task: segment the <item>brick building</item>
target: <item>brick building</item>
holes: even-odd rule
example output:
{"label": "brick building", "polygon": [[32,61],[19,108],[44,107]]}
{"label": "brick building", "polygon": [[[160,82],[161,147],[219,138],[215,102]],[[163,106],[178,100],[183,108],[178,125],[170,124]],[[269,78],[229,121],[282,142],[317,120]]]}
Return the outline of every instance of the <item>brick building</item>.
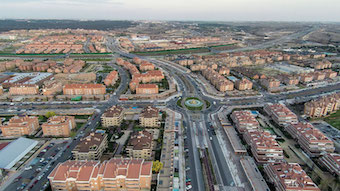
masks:
{"label": "brick building", "polygon": [[241,79],[243,80],[237,80],[235,83],[235,85],[236,89],[241,90],[251,90],[253,85],[253,83],[249,80],[245,78]]}
{"label": "brick building", "polygon": [[156,69],[155,68],[155,66],[151,63],[142,63],[141,65],[140,63],[139,69],[142,71],[148,71]]}
{"label": "brick building", "polygon": [[251,149],[251,151],[255,159],[258,163],[277,163],[282,161],[283,159],[283,150],[280,145],[279,145],[275,139],[276,137],[275,135],[271,135],[270,132],[261,130],[256,130],[254,131],[246,131],[243,136],[248,145],[250,145]]}
{"label": "brick building", "polygon": [[135,158],[142,158],[148,160],[152,160],[153,140],[152,141],[153,135],[149,132],[144,130],[142,131],[136,131],[131,134],[126,149],[128,157]]}
{"label": "brick building", "polygon": [[340,93],[335,93],[337,94],[334,94],[327,96],[308,102],[305,103],[304,108],[304,114],[310,117],[320,117],[325,116],[339,110],[340,106]]}
{"label": "brick building", "polygon": [[275,122],[278,124],[283,126],[291,124],[291,123],[296,124],[298,121],[298,119],[296,115],[284,105],[282,104],[273,104],[269,103],[264,106],[264,110],[273,120]]}
{"label": "brick building", "polygon": [[264,170],[268,177],[269,177],[269,181],[273,183],[274,184],[277,191],[320,191],[320,190],[317,186],[312,180],[306,173],[298,163],[292,163],[282,162],[284,163],[274,164],[268,164],[268,165],[264,167]]}
{"label": "brick building", "polygon": [[30,116],[22,116],[24,117],[15,116],[10,119],[8,123],[3,126],[0,127],[2,132],[2,136],[7,137],[17,137],[25,135],[30,135],[36,131],[39,127],[39,124],[38,117]]}
{"label": "brick building", "polygon": [[242,133],[243,133],[246,131],[251,131],[256,130],[259,128],[259,124],[258,122],[252,113],[248,110],[244,110],[240,111],[233,111],[231,118],[233,120],[234,124],[239,132]]}
{"label": "brick building", "polygon": [[158,94],[158,91],[159,93],[158,85],[154,84],[138,84],[136,87],[136,94]]}
{"label": "brick building", "polygon": [[115,85],[115,84],[118,79],[118,72],[116,71],[111,71],[106,77],[104,80],[104,84],[107,86]]}
{"label": "brick building", "polygon": [[77,145],[72,151],[72,153],[73,157],[77,160],[99,160],[104,152],[108,146],[107,134],[103,133],[90,133],[90,134],[83,138],[82,137],[80,141]]}
{"label": "brick building", "polygon": [[159,123],[160,118],[159,113],[159,109],[149,106],[145,108],[144,108],[141,113],[139,117],[139,121],[141,126],[146,127],[159,127],[160,125],[160,121]]}
{"label": "brick building", "polygon": [[39,94],[39,86],[38,86],[34,84],[18,84],[16,85],[15,85],[11,87],[10,86],[9,93],[11,95],[35,95]]}
{"label": "brick building", "polygon": [[62,83],[57,81],[54,81],[45,85],[44,86],[42,90],[43,94],[43,95],[48,96],[54,95],[60,92],[62,92],[63,88],[63,87]]}
{"label": "brick building", "polygon": [[330,173],[335,174],[339,176],[340,176],[340,154],[334,153],[328,153],[319,159],[321,164],[325,166],[328,170]]}
{"label": "brick building", "polygon": [[90,190],[94,191],[107,190],[117,191],[124,190],[137,190],[146,191],[151,189],[152,169],[152,162],[146,161],[143,159],[137,159],[114,158],[102,162],[96,161],[68,161],[58,164],[48,176],[52,190],[64,190],[71,191]]}
{"label": "brick building", "polygon": [[263,86],[267,89],[270,90],[274,88],[276,88],[280,86],[280,81],[274,78],[265,78],[267,79],[262,79],[260,82],[262,86]]}
{"label": "brick building", "polygon": [[119,106],[115,105],[116,106],[113,106],[104,112],[101,117],[101,122],[103,127],[118,126],[120,126],[124,118],[124,108],[123,108]]}
{"label": "brick building", "polygon": [[47,122],[42,124],[43,135],[46,136],[68,137],[69,137],[72,129],[76,127],[75,118],[72,116],[53,116],[49,118]]}
{"label": "brick building", "polygon": [[311,157],[317,157],[326,153],[334,152],[335,149],[333,141],[332,141],[327,137],[319,130],[309,123],[304,122],[300,122],[296,124],[291,124],[285,127],[285,130],[294,138],[295,138],[303,150]]}
{"label": "brick building", "polygon": [[63,94],[66,95],[104,95],[106,92],[106,87],[102,84],[66,84],[63,88]]}

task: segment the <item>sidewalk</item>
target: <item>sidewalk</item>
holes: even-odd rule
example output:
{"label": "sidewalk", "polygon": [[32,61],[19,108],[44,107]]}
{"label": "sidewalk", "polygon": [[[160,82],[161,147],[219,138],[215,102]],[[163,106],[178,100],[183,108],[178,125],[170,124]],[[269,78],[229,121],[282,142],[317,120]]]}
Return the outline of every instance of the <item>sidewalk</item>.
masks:
{"label": "sidewalk", "polygon": [[168,116],[166,119],[164,130],[162,152],[160,161],[163,165],[162,169],[158,175],[158,179],[157,190],[160,191],[168,191],[172,190],[173,184],[173,159],[174,139],[174,135],[173,131],[174,123],[174,114],[171,110],[166,110]]}

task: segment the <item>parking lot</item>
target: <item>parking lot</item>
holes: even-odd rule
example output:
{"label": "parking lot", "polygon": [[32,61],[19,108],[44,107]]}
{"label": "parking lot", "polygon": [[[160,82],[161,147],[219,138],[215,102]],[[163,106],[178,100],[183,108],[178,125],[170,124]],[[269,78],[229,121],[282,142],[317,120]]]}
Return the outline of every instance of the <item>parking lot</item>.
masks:
{"label": "parking lot", "polygon": [[321,131],[335,143],[336,151],[339,152],[340,150],[340,131],[337,129],[333,127],[327,123],[323,121],[314,121],[316,122],[312,122],[313,126],[317,128]]}
{"label": "parking lot", "polygon": [[58,159],[61,155],[63,151],[67,146],[68,141],[64,141],[60,143],[51,143],[40,152],[37,157],[32,160],[24,169],[24,170],[5,190],[11,191],[16,190],[45,190],[49,185],[47,178],[48,174],[52,171],[56,163],[54,160]]}

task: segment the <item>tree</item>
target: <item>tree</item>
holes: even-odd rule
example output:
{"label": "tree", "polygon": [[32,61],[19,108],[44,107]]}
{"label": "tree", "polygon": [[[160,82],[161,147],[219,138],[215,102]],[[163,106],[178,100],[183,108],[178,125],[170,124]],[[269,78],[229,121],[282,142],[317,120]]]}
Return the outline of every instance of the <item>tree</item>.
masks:
{"label": "tree", "polygon": [[43,116],[39,116],[38,119],[40,121],[44,121],[45,119],[45,117]]}
{"label": "tree", "polygon": [[49,118],[56,115],[56,114],[57,113],[53,112],[50,111],[46,113],[45,116],[47,118]]}
{"label": "tree", "polygon": [[76,136],[76,132],[72,131],[70,133],[70,137],[75,137]]}
{"label": "tree", "polygon": [[153,161],[152,171],[156,173],[160,173],[158,172],[162,169],[163,165],[160,161],[156,160],[157,161]]}

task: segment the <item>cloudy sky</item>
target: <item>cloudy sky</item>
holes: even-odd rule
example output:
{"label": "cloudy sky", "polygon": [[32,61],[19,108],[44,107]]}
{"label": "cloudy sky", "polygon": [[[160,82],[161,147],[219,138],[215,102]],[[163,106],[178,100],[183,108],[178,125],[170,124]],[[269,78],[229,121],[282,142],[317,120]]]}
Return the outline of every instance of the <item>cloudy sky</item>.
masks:
{"label": "cloudy sky", "polygon": [[230,21],[340,21],[340,0],[0,0],[0,19],[11,18],[40,19],[97,19],[118,20],[122,19],[131,20],[185,20]]}

